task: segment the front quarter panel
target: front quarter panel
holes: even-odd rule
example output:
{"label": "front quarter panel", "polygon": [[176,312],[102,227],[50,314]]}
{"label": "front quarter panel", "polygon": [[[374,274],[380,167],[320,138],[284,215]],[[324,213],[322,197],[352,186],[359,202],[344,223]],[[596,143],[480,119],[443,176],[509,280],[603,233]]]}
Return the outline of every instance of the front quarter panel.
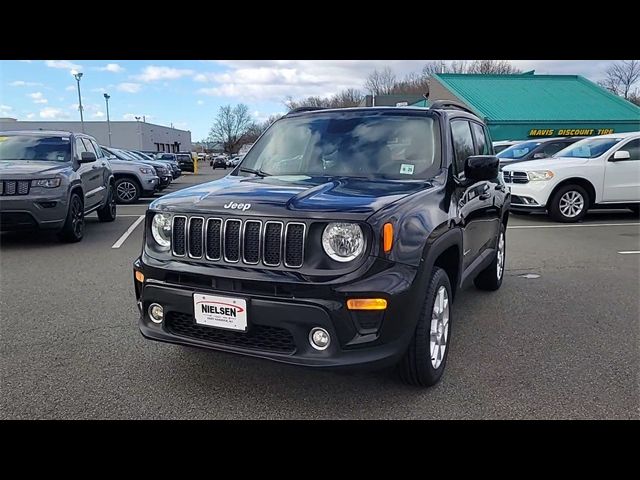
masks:
{"label": "front quarter panel", "polygon": [[[372,226],[374,233],[374,238],[378,239],[374,252],[388,260],[414,266],[419,266],[428,240],[442,230],[442,226],[445,231],[449,224],[449,206],[451,199],[451,193],[446,189],[447,169],[442,169],[440,174],[424,184],[425,188],[416,193],[391,204],[383,208],[370,217],[369,222]],[[387,255],[382,250],[382,229],[386,222],[391,222],[394,227],[394,237],[392,251]]]}

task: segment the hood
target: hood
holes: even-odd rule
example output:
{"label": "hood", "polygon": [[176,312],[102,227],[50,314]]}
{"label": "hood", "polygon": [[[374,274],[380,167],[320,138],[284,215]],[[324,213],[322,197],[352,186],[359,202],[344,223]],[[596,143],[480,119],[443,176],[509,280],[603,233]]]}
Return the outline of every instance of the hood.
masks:
{"label": "hood", "polygon": [[567,157],[557,157],[555,158],[551,158],[518,162],[505,165],[503,171],[521,171],[542,170],[562,167],[566,167],[586,164],[590,159]]}
{"label": "hood", "polygon": [[117,159],[110,159],[109,163],[110,163],[112,167],[136,167],[134,166],[142,167],[146,167],[150,166],[149,164],[143,161],[128,161]]}
{"label": "hood", "polygon": [[366,218],[381,208],[420,190],[433,187],[429,182],[404,182],[341,177],[337,178],[296,176],[255,178],[230,175],[209,183],[198,185],[166,195],[152,203],[149,208],[178,212],[194,212],[228,214],[247,216],[294,216],[298,214],[309,217],[331,213],[362,219]]}
{"label": "hood", "polygon": [[51,176],[73,168],[70,163],[61,163],[49,161],[40,161],[32,160],[26,161],[2,160],[0,163],[0,177],[5,178],[14,177],[31,178],[35,176]]}

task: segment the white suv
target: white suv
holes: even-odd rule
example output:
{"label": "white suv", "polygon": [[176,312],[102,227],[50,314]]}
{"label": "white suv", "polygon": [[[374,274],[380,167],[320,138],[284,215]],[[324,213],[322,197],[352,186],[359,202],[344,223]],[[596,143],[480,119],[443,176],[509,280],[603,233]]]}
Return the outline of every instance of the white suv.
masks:
{"label": "white suv", "polygon": [[562,222],[575,222],[581,220],[586,214],[588,209],[596,205],[605,205],[613,207],[627,207],[637,213],[640,208],[640,132],[633,132],[590,137],[576,142],[547,159],[527,161],[505,167],[502,171],[505,183],[511,188],[511,210],[515,212],[547,211],[553,219]]}

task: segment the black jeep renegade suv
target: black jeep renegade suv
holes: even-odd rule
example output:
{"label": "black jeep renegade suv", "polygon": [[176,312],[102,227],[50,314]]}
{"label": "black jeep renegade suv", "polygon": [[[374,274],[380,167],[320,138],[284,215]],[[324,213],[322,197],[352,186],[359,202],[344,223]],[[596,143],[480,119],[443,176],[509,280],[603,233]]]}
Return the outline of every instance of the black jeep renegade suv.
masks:
{"label": "black jeep renegade suv", "polygon": [[435,102],[431,108],[402,108],[298,109],[273,124],[252,147],[239,166],[223,179],[177,191],[153,202],[147,212],[143,253],[134,263],[134,286],[140,312],[139,328],[146,338],[249,355],[294,364],[316,367],[385,366],[397,364],[402,378],[412,384],[427,386],[437,383],[444,369],[451,339],[452,301],[459,290],[472,282],[482,290],[497,290],[502,283],[505,261],[505,230],[508,218],[509,194],[498,174],[498,163],[487,128],[475,115],[455,103]]}

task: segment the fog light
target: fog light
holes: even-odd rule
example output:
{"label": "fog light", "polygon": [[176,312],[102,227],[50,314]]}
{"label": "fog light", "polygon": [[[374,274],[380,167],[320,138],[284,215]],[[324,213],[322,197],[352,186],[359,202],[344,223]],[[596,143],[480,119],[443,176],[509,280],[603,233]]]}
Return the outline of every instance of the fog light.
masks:
{"label": "fog light", "polygon": [[162,323],[164,314],[163,311],[163,307],[156,303],[154,303],[149,306],[148,310],[151,320],[155,323]]}
{"label": "fog light", "polygon": [[325,350],[329,346],[330,342],[330,335],[326,330],[322,328],[316,327],[311,330],[309,336],[309,340],[312,347],[317,350]]}
{"label": "fog light", "polygon": [[143,283],[145,278],[143,273],[139,271],[135,271],[135,277],[138,282]]}

